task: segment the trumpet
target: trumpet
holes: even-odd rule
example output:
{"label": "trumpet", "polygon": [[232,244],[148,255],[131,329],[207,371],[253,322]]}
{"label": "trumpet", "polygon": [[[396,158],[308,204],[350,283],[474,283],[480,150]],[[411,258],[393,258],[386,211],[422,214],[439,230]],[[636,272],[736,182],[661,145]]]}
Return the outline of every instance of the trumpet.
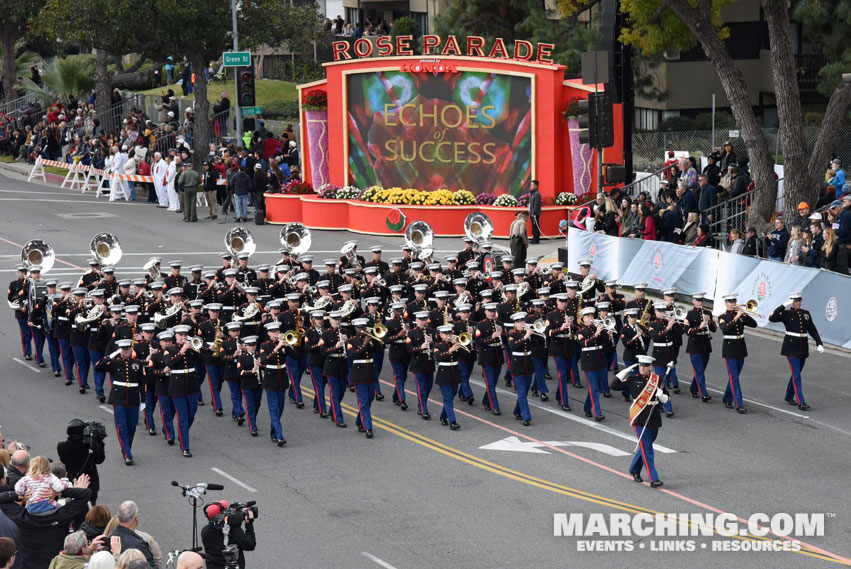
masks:
{"label": "trumpet", "polygon": [[747,312],[752,314],[757,312],[758,306],[758,301],[754,299],[750,299],[743,305],[736,305],[736,309],[742,309]]}
{"label": "trumpet", "polygon": [[194,351],[200,353],[201,348],[203,347],[205,343],[203,339],[199,336],[195,336],[188,339],[187,342],[190,348]]}

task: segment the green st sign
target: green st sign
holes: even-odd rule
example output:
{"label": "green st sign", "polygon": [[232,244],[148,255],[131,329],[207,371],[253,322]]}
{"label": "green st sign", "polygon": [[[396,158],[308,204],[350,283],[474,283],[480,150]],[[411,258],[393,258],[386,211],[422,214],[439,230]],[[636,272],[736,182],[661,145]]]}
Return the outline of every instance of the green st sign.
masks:
{"label": "green st sign", "polygon": [[247,52],[223,52],[223,63],[225,67],[236,67],[251,66],[251,53],[246,51]]}
{"label": "green st sign", "polygon": [[243,116],[247,116],[258,115],[262,114],[262,107],[258,106],[252,107],[243,107],[240,109]]}

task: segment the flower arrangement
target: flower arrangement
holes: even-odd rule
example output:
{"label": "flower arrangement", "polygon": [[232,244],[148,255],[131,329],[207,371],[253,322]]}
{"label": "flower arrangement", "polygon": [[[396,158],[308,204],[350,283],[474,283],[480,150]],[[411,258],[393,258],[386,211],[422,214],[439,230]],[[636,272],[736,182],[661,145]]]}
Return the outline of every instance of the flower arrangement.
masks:
{"label": "flower arrangement", "polygon": [[323,199],[338,199],[338,192],[341,188],[338,186],[328,183],[321,186],[317,192],[318,196]]}
{"label": "flower arrangement", "polygon": [[447,189],[439,189],[431,192],[421,192],[427,194],[424,205],[453,205],[453,192]]}
{"label": "flower arrangement", "polygon": [[473,205],[476,203],[476,199],[472,192],[462,189],[453,193],[452,200],[453,205]]}
{"label": "flower arrangement", "polygon": [[294,194],[303,195],[313,193],[313,189],[310,183],[300,180],[294,180],[282,186],[282,193],[287,194]]}
{"label": "flower arrangement", "polygon": [[327,98],[327,94],[325,90],[315,89],[305,93],[302,100],[302,107],[306,110],[324,110],[328,107]]}
{"label": "flower arrangement", "polygon": [[560,206],[571,205],[575,205],[579,202],[576,194],[568,192],[560,192],[554,200],[554,204]]}
{"label": "flower arrangement", "polygon": [[493,205],[497,198],[496,194],[484,192],[476,195],[475,200],[478,205]]}
{"label": "flower arrangement", "polygon": [[375,202],[375,197],[383,188],[376,186],[372,186],[365,189],[362,193],[360,199],[364,201]]}
{"label": "flower arrangement", "polygon": [[494,206],[501,207],[518,207],[518,202],[517,198],[509,194],[502,194],[496,198],[496,199],[493,203]]}
{"label": "flower arrangement", "polygon": [[531,193],[525,193],[518,197],[517,202],[518,207],[527,207],[529,206],[529,202],[531,195]]}
{"label": "flower arrangement", "polygon": [[564,102],[562,113],[563,117],[565,121],[570,118],[574,118],[578,116],[579,112],[579,97],[574,97]]}
{"label": "flower arrangement", "polygon": [[363,191],[357,187],[351,186],[345,186],[345,187],[338,189],[336,193],[336,199],[351,200],[357,200],[361,199]]}

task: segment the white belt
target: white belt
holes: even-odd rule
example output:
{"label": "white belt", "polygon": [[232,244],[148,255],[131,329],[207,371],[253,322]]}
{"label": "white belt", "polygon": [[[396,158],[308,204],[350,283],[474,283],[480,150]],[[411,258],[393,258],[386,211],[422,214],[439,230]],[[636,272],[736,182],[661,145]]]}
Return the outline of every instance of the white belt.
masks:
{"label": "white belt", "polygon": [[258,322],[254,321],[244,321],[242,322],[243,326],[254,325],[258,325]]}
{"label": "white belt", "polygon": [[563,338],[568,338],[568,335],[563,333],[559,333],[557,334],[553,334],[552,337]]}
{"label": "white belt", "polygon": [[285,369],[286,366],[284,365],[274,365],[268,364],[264,366],[267,369],[276,369],[280,370],[281,369]]}
{"label": "white belt", "polygon": [[457,366],[458,364],[458,362],[438,362],[438,366],[443,367]]}
{"label": "white belt", "polygon": [[745,337],[742,335],[724,335],[723,338],[725,340],[737,340],[742,339]]}
{"label": "white belt", "polygon": [[407,343],[406,340],[396,340],[391,343],[398,344],[405,344]]}
{"label": "white belt", "polygon": [[690,335],[695,336],[708,336],[709,334],[710,333],[705,330],[700,330],[702,331],[695,332],[692,334]]}
{"label": "white belt", "polygon": [[582,347],[582,351],[593,351],[597,350],[602,349],[602,346],[593,346],[591,347]]}
{"label": "white belt", "polygon": [[69,319],[68,317],[64,317],[61,316],[57,317],[57,320],[62,321],[68,321]]}
{"label": "white belt", "polygon": [[228,310],[232,311],[237,309],[236,308],[231,306],[223,306],[223,310]]}
{"label": "white belt", "polygon": [[347,356],[345,354],[331,353],[333,354],[328,354],[328,357],[331,357],[342,358]]}
{"label": "white belt", "polygon": [[788,336],[790,336],[804,338],[808,337],[808,334],[804,333],[800,333],[790,332],[788,331],[784,333]]}
{"label": "white belt", "polygon": [[131,388],[137,387],[140,385],[137,383],[117,382],[113,381],[112,384],[114,386],[118,386],[122,387]]}
{"label": "white belt", "polygon": [[373,360],[371,359],[359,359],[357,360],[353,360],[352,364],[369,364],[373,362]]}
{"label": "white belt", "polygon": [[652,343],[653,347],[669,347],[673,346],[673,342],[660,343],[654,342]]}
{"label": "white belt", "polygon": [[523,352],[513,352],[510,354],[514,357],[523,357],[531,355],[531,351],[525,351]]}
{"label": "white belt", "polygon": [[169,372],[173,375],[178,374],[182,374],[195,373],[195,369],[174,369]]}

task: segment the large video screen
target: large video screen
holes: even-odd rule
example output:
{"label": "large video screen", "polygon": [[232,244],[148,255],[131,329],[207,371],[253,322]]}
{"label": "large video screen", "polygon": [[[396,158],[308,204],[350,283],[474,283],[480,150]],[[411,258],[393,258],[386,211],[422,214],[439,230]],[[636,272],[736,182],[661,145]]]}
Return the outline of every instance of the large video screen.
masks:
{"label": "large video screen", "polygon": [[348,163],[350,183],[361,188],[372,186],[412,188],[422,190],[446,188],[450,190],[466,189],[476,194],[483,192],[520,194],[527,190],[532,174],[532,81],[530,77],[471,71],[443,74],[382,71],[347,75],[348,135]]}

